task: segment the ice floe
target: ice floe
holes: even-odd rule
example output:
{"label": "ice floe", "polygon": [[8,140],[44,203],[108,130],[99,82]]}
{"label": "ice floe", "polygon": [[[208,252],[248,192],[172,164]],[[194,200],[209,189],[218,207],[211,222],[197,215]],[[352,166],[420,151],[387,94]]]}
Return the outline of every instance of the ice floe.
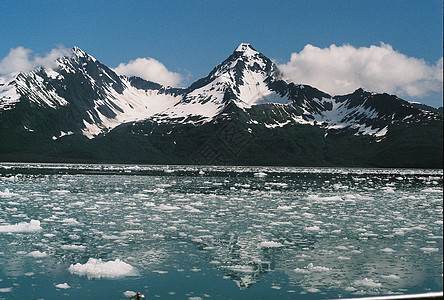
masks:
{"label": "ice floe", "polygon": [[84,251],[86,248],[86,246],[82,245],[62,245],[60,248],[64,250],[69,250],[80,251]]}
{"label": "ice floe", "polygon": [[6,189],[2,192],[1,190],[0,193],[0,197],[3,197],[8,198],[14,196],[19,196],[18,194],[11,192],[10,191],[8,188],[4,188]]}
{"label": "ice floe", "polygon": [[270,241],[266,241],[259,243],[258,247],[259,246],[261,248],[275,248],[284,247],[284,245],[278,242]]}
{"label": "ice floe", "polygon": [[27,256],[35,258],[40,258],[47,257],[48,255],[47,253],[38,251],[39,250],[34,250],[36,251],[29,252],[27,255]]}
{"label": "ice floe", "polygon": [[55,287],[59,289],[68,289],[72,287],[68,284],[66,283],[62,283],[60,284],[56,284]]}
{"label": "ice floe", "polygon": [[112,261],[108,261],[106,262],[101,259],[89,258],[89,260],[84,264],[79,263],[75,264],[71,264],[68,270],[73,274],[81,276],[87,276],[88,279],[97,278],[119,278],[129,276],[137,276],[138,272],[136,268],[129,264],[124,262],[119,259]]}
{"label": "ice floe", "polygon": [[365,278],[361,280],[355,280],[354,283],[357,286],[363,286],[373,288],[381,287],[382,285],[381,283],[377,282],[376,282],[372,279]]}
{"label": "ice floe", "polygon": [[24,222],[12,225],[0,225],[0,233],[3,232],[18,233],[33,232],[37,232],[42,230],[42,228],[40,225],[40,221],[36,220],[32,220],[28,223]]}

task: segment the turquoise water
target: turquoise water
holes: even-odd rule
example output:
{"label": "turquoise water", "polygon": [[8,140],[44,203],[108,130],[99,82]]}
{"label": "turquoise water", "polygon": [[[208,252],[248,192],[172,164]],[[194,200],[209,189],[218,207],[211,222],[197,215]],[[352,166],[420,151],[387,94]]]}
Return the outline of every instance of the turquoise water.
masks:
{"label": "turquoise water", "polygon": [[0,299],[47,299],[62,298],[85,299],[128,299],[132,292],[141,291],[147,298],[196,299],[214,298],[251,299],[318,299],[442,291],[443,223],[442,213],[443,195],[442,170],[352,169],[318,168],[155,166],[30,164],[4,164],[0,165]]}

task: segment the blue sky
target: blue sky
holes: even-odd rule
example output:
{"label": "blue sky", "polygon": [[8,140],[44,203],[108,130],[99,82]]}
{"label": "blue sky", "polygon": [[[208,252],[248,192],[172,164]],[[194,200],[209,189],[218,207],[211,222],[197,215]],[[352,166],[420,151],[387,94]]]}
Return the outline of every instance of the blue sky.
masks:
{"label": "blue sky", "polygon": [[[78,46],[112,68],[138,58],[153,58],[165,66],[169,71],[180,74],[182,79],[180,84],[185,85],[208,74],[212,68],[223,60],[242,42],[248,42],[268,57],[285,66],[289,76],[296,76],[295,80],[319,82],[320,77],[313,73],[309,79],[303,78],[304,74],[311,71],[314,67],[306,65],[316,51],[326,59],[349,53],[355,59],[363,59],[365,50],[372,46],[381,47],[381,42],[392,47],[387,53],[395,52],[403,56],[393,61],[407,64],[405,70],[416,72],[414,67],[410,68],[409,61],[414,59],[420,71],[428,74],[440,67],[435,64],[442,58],[443,17],[442,0],[394,0],[386,1],[368,0],[356,1],[322,0],[300,1],[148,1],[47,1],[7,1],[0,1],[0,60],[8,55],[12,48],[23,47],[43,56],[57,46],[69,47]],[[387,86],[390,91],[398,91],[405,100],[419,101],[435,106],[442,106],[442,89],[429,88],[429,77],[433,74],[406,82],[394,83],[405,87]],[[330,48],[333,43],[337,46],[349,45],[356,49],[354,53]],[[356,71],[363,65],[359,64],[352,67],[345,67],[342,72]],[[417,93],[411,85],[413,81],[422,84]],[[365,84],[373,79],[364,78],[359,83]],[[304,72],[298,71],[301,63],[305,66]],[[380,87],[374,81],[369,87]],[[317,48],[304,48],[308,43]],[[292,53],[298,54],[290,60]]]}

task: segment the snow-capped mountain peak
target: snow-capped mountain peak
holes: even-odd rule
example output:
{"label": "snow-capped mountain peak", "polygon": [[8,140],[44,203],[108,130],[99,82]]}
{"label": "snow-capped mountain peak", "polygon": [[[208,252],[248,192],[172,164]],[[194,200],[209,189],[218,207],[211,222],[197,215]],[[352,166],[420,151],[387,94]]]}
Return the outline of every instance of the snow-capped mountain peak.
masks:
{"label": "snow-capped mountain peak", "polygon": [[197,81],[189,87],[189,92],[178,105],[168,110],[164,115],[172,116],[178,119],[198,119],[201,121],[209,121],[214,117],[219,114],[231,103],[241,108],[246,108],[259,103],[289,103],[290,101],[287,96],[279,94],[269,88],[270,83],[280,78],[280,73],[276,65],[269,59],[261,53],[257,51],[248,43],[241,43],[233,52],[229,57],[211,71],[208,76]]}
{"label": "snow-capped mountain peak", "polygon": [[234,51],[234,52],[238,52],[242,53],[243,56],[254,56],[260,53],[254,49],[251,45],[252,44],[246,43],[241,43]]}
{"label": "snow-capped mountain peak", "polygon": [[97,61],[94,57],[88,54],[84,51],[78,47],[76,46],[74,46],[71,50],[74,57],[81,58],[90,59],[94,61]]}

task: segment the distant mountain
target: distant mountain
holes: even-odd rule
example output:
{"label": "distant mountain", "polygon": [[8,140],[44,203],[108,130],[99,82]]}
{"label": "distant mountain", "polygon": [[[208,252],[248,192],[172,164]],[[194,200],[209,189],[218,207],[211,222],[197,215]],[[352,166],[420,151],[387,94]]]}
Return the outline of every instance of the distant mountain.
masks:
{"label": "distant mountain", "polygon": [[75,46],[71,55],[57,59],[54,69],[39,68],[27,73],[21,73],[8,81],[0,81],[0,161],[58,161],[190,164],[224,164],[324,166],[411,167],[442,168],[442,144],[443,117],[439,110],[422,104],[407,102],[393,95],[374,93],[360,89],[348,95],[332,96],[308,85],[297,84],[284,80],[277,66],[269,59],[248,44],[243,43],[224,61],[213,69],[207,76],[182,89],[168,87],[136,77],[120,76],[94,58]]}

